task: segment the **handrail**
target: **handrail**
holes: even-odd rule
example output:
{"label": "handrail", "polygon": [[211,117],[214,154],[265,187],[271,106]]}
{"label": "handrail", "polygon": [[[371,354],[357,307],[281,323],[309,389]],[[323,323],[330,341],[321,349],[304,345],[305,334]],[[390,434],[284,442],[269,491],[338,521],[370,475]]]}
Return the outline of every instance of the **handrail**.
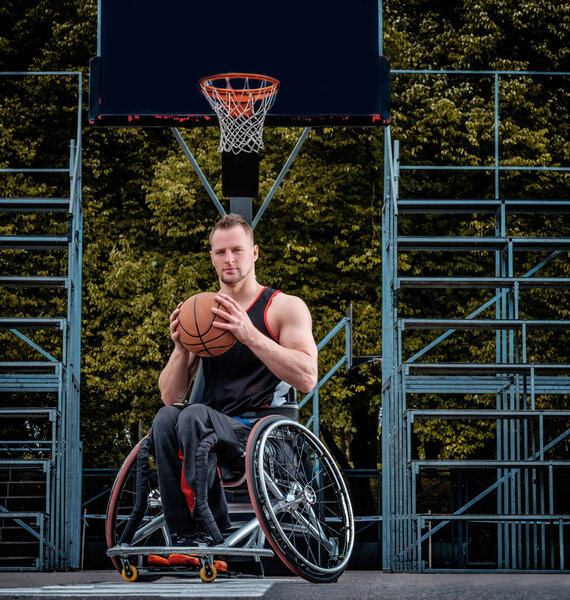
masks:
{"label": "handrail", "polygon": [[350,307],[346,316],[341,319],[317,345],[317,349],[319,352],[342,331],[344,331],[345,337],[345,353],[325,375],[319,380],[314,388],[303,398],[299,404],[299,410],[312,398],[312,414],[306,424],[307,429],[311,427],[316,436],[319,436],[319,424],[320,420],[319,409],[319,391],[339,369],[343,364],[348,371],[352,364],[352,307]]}

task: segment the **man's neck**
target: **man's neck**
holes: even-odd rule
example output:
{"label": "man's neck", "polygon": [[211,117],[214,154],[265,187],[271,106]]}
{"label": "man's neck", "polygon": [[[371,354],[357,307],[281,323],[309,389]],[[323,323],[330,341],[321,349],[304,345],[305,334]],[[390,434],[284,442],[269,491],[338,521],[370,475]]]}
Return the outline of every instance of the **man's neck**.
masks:
{"label": "man's neck", "polygon": [[253,278],[249,279],[249,278],[234,284],[227,284],[220,281],[220,291],[234,298],[243,308],[247,309],[259,294],[263,287]]}

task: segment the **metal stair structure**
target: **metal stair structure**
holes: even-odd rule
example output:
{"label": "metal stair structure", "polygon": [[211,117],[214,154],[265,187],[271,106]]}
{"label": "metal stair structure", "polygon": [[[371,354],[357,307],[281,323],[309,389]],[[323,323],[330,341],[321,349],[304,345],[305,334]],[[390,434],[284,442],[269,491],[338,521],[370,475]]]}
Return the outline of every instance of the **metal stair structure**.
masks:
{"label": "metal stair structure", "polygon": [[[567,572],[570,513],[564,500],[570,477],[570,461],[565,447],[570,436],[570,411],[567,400],[570,389],[570,365],[567,355],[560,355],[553,363],[536,352],[529,359],[532,335],[545,330],[564,336],[570,330],[570,321],[536,314],[531,291],[565,293],[570,287],[570,279],[549,268],[568,259],[570,239],[562,237],[530,237],[523,231],[511,232],[507,220],[522,216],[569,215],[570,200],[501,198],[499,181],[503,171],[570,171],[568,167],[502,165],[499,156],[499,78],[519,76],[519,72],[413,71],[422,74],[490,76],[494,79],[495,155],[492,166],[437,166],[401,165],[398,141],[393,143],[388,129],[385,140],[383,228],[383,381],[382,396],[383,569],[405,571]],[[472,199],[401,198],[399,190],[402,175],[407,168],[446,171],[475,170],[495,174],[494,198]],[[431,420],[457,432],[456,424],[465,424],[493,440],[481,453],[449,461],[419,448],[418,431]],[[454,272],[411,276],[400,268],[405,254],[408,268],[415,258],[434,251],[456,263],[458,256],[486,256],[484,276],[456,276]],[[451,230],[440,236],[425,236],[418,214],[428,220],[436,216],[468,218],[475,213],[493,224],[493,234],[461,237]],[[435,314],[428,300],[438,294],[468,299],[464,315]],[[488,343],[487,361],[470,361],[461,339]],[[569,75],[533,72],[524,75],[541,76]],[[530,267],[521,268],[523,252]]]}
{"label": "metal stair structure", "polygon": [[[568,259],[570,238],[508,236],[507,218],[516,215],[570,214],[570,200],[501,199],[498,191],[498,155],[495,199],[400,199],[399,186],[404,167],[400,163],[399,142],[393,142],[389,128],[385,137],[385,156],[382,257],[383,265],[383,352],[382,423],[383,568],[387,570],[425,572],[433,571],[567,572],[569,568],[570,510],[561,499],[561,489],[567,489],[570,473],[570,457],[564,447],[570,438],[570,408],[564,400],[570,393],[570,366],[568,357],[556,363],[529,361],[528,346],[531,333],[542,330],[569,331],[570,320],[532,317],[533,305],[525,294],[532,290],[569,290],[570,278],[549,275],[546,267]],[[493,456],[448,460],[418,455],[416,426],[431,420],[450,425],[464,422],[484,432],[494,431]],[[453,233],[439,237],[423,237],[420,225],[417,237],[399,232],[408,215],[453,215],[486,214],[494,223],[494,235],[464,238]],[[486,256],[495,273],[487,276],[410,276],[399,268],[404,252],[412,265],[415,256],[436,251],[449,258],[473,252]],[[485,290],[492,296],[462,318],[430,314],[427,297],[412,306],[413,318],[402,314],[402,293],[408,300],[421,292],[454,294]],[[442,348],[446,340],[473,333],[487,332],[496,356],[492,362],[469,362],[462,353],[455,362],[436,358],[449,355]],[[440,485],[439,510],[426,511],[423,496]],[[523,272],[515,258],[520,251],[536,258],[533,267]],[[408,335],[426,334],[411,347]],[[451,398],[464,398],[463,404],[446,402]],[[478,397],[494,399],[493,403],[473,400]]]}
{"label": "metal stair structure", "polygon": [[[47,72],[43,73],[2,73],[2,77],[71,77],[77,80],[78,99],[75,128],[70,133],[69,157],[64,157],[67,167],[20,167],[16,165],[0,169],[0,178],[18,178],[24,182],[22,197],[0,198],[0,255],[2,259],[0,277],[0,293],[3,300],[0,316],[0,558],[0,570],[49,570],[77,568],[80,562],[82,461],[79,428],[82,227],[81,176],[81,74],[76,72]],[[58,181],[49,187],[69,189],[69,197],[47,198],[26,197],[26,187],[33,187],[40,178]]]}

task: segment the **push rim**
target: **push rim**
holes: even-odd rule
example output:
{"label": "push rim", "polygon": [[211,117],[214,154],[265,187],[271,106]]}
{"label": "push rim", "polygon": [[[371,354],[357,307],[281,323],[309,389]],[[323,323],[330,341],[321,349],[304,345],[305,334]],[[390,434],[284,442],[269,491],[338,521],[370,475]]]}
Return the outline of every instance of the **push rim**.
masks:
{"label": "push rim", "polygon": [[[311,581],[320,582],[336,580],[346,567],[351,554],[354,541],[354,525],[348,492],[338,469],[324,445],[309,431],[298,423],[280,418],[269,417],[257,424],[250,437],[247,466],[248,479],[252,503],[263,530],[276,553],[293,572]],[[287,458],[283,467],[283,446],[293,444],[294,452],[290,457],[295,458],[296,464]],[[309,473],[305,467],[308,461]]]}

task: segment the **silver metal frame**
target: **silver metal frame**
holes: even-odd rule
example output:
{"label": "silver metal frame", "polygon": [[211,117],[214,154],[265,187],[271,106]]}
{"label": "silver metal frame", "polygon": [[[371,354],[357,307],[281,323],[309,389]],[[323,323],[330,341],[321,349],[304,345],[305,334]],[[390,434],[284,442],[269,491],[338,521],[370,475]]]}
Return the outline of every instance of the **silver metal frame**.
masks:
{"label": "silver metal frame", "polygon": [[[31,566],[0,566],[0,570],[45,570],[78,568],[80,563],[82,452],[79,434],[80,348],[83,217],[82,210],[81,128],[82,92],[82,76],[81,72],[0,72],[1,77],[69,77],[77,80],[76,130],[70,144],[69,164],[67,168],[1,168],[0,173],[51,174],[69,176],[69,198],[20,198],[0,200],[0,211],[38,213],[48,211],[68,214],[68,231],[66,236],[35,235],[31,236],[5,236],[0,238],[0,247],[7,249],[57,249],[67,252],[67,273],[60,276],[21,276],[17,273],[0,277],[2,287],[27,287],[32,295],[35,290],[49,288],[65,289],[67,293],[67,314],[52,319],[32,318],[0,318],[0,328],[7,330],[31,347],[37,355],[37,360],[28,362],[0,362],[0,391],[17,393],[40,392],[57,394],[57,405],[1,410],[4,418],[48,418],[51,423],[49,439],[30,442],[2,441],[3,449],[23,454],[24,445],[29,458],[16,461],[0,457],[0,470],[25,472],[41,469],[45,477],[45,510],[38,512],[34,509],[13,512],[0,505],[0,522],[19,526],[38,542],[38,551]],[[23,331],[32,329],[51,329],[60,331],[60,359],[56,359],[51,352],[34,343]],[[33,454],[44,456],[47,451],[49,458],[38,461]]]}
{"label": "silver metal frame", "polygon": [[[426,556],[436,533],[453,526],[452,541],[467,557],[458,561],[456,571],[473,571],[478,565],[468,563],[470,523],[496,523],[497,553],[481,571],[568,571],[564,550],[564,534],[568,536],[569,514],[554,513],[553,492],[557,475],[570,468],[570,460],[550,461],[545,452],[570,437],[570,429],[551,440],[544,439],[544,422],[548,419],[570,418],[570,410],[539,410],[535,402],[537,394],[570,394],[570,364],[530,364],[525,350],[528,329],[569,328],[570,321],[519,318],[519,294],[522,288],[570,288],[570,279],[534,276],[548,263],[570,250],[570,239],[511,238],[506,236],[507,214],[570,212],[570,201],[500,199],[500,174],[507,171],[536,171],[569,172],[570,167],[504,166],[500,164],[498,87],[500,78],[531,75],[566,76],[570,73],[491,71],[453,71],[393,70],[395,74],[491,75],[494,81],[495,163],[484,167],[400,165],[398,141],[392,142],[390,127],[385,132],[385,148],[382,259],[383,295],[382,313],[383,367],[382,402],[383,568],[389,570],[429,572],[431,559]],[[412,427],[417,419],[488,419],[497,422],[496,459],[474,461],[415,460],[412,454]],[[399,198],[399,180],[405,170],[474,170],[494,172],[495,200],[409,200]],[[461,289],[488,287],[496,291],[493,298],[462,319],[404,319],[399,316],[398,294],[403,287]],[[429,277],[399,277],[398,254],[411,249],[421,251],[440,250],[454,252],[477,249],[495,252],[495,276],[486,278]],[[457,497],[460,507],[452,514],[418,514],[418,479],[427,467],[438,472],[478,468],[487,470],[496,482],[477,495]],[[415,238],[399,236],[398,221],[401,214],[409,213],[484,212],[495,215],[495,236],[482,238],[441,237]],[[496,330],[496,361],[491,364],[448,364],[419,362],[422,357],[462,328]],[[408,405],[408,394],[480,393],[496,395],[496,409],[417,410]],[[402,332],[412,329],[446,330],[404,361],[406,339]],[[513,252],[522,249],[547,250],[551,253],[522,276],[514,276]],[[479,501],[496,493],[496,513],[475,514]],[[495,305],[495,319],[477,319],[478,314]]]}
{"label": "silver metal frame", "polygon": [[[261,433],[256,447],[250,450],[256,455],[250,459],[254,464],[254,476],[260,487],[261,503],[268,518],[277,529],[283,541],[293,553],[298,564],[305,564],[309,570],[325,577],[344,571],[350,558],[354,540],[354,524],[347,489],[334,462],[325,447],[311,431],[299,423],[286,418],[273,421]],[[338,542],[327,537],[319,517],[313,511],[312,504],[318,499],[309,497],[306,489],[291,488],[286,498],[265,469],[263,458],[268,438],[276,428],[284,426],[290,427],[309,440],[316,454],[310,458],[322,467],[328,465],[326,469],[331,479],[327,484],[333,485],[340,499],[339,517],[326,516],[327,520],[344,523],[347,527],[341,532],[346,536],[347,546],[345,554],[339,558],[339,562],[335,567],[325,566],[313,562],[314,557],[301,555],[287,534],[295,533],[314,538],[332,554]],[[171,546],[163,513],[145,523],[135,534],[130,544],[118,544],[107,550],[108,557],[117,557],[125,569],[133,565],[132,560],[136,558],[136,567],[140,575],[156,574],[157,568],[145,566],[141,558],[151,554],[168,555],[174,553],[192,554],[211,564],[215,555],[227,557],[238,556],[251,556],[258,562],[260,558],[274,556],[274,551],[264,547],[266,537],[251,503],[228,503],[229,512],[244,515],[252,514],[254,518],[232,523],[233,532],[228,535],[222,544],[212,547],[188,546]],[[159,530],[163,531],[167,544],[160,546],[135,545]],[[295,515],[294,523],[281,523],[276,515],[286,513]],[[309,517],[308,518],[298,511],[301,504]],[[120,519],[126,519],[128,515],[120,515]],[[315,473],[315,481],[320,477]],[[162,574],[169,574],[167,569]]]}

